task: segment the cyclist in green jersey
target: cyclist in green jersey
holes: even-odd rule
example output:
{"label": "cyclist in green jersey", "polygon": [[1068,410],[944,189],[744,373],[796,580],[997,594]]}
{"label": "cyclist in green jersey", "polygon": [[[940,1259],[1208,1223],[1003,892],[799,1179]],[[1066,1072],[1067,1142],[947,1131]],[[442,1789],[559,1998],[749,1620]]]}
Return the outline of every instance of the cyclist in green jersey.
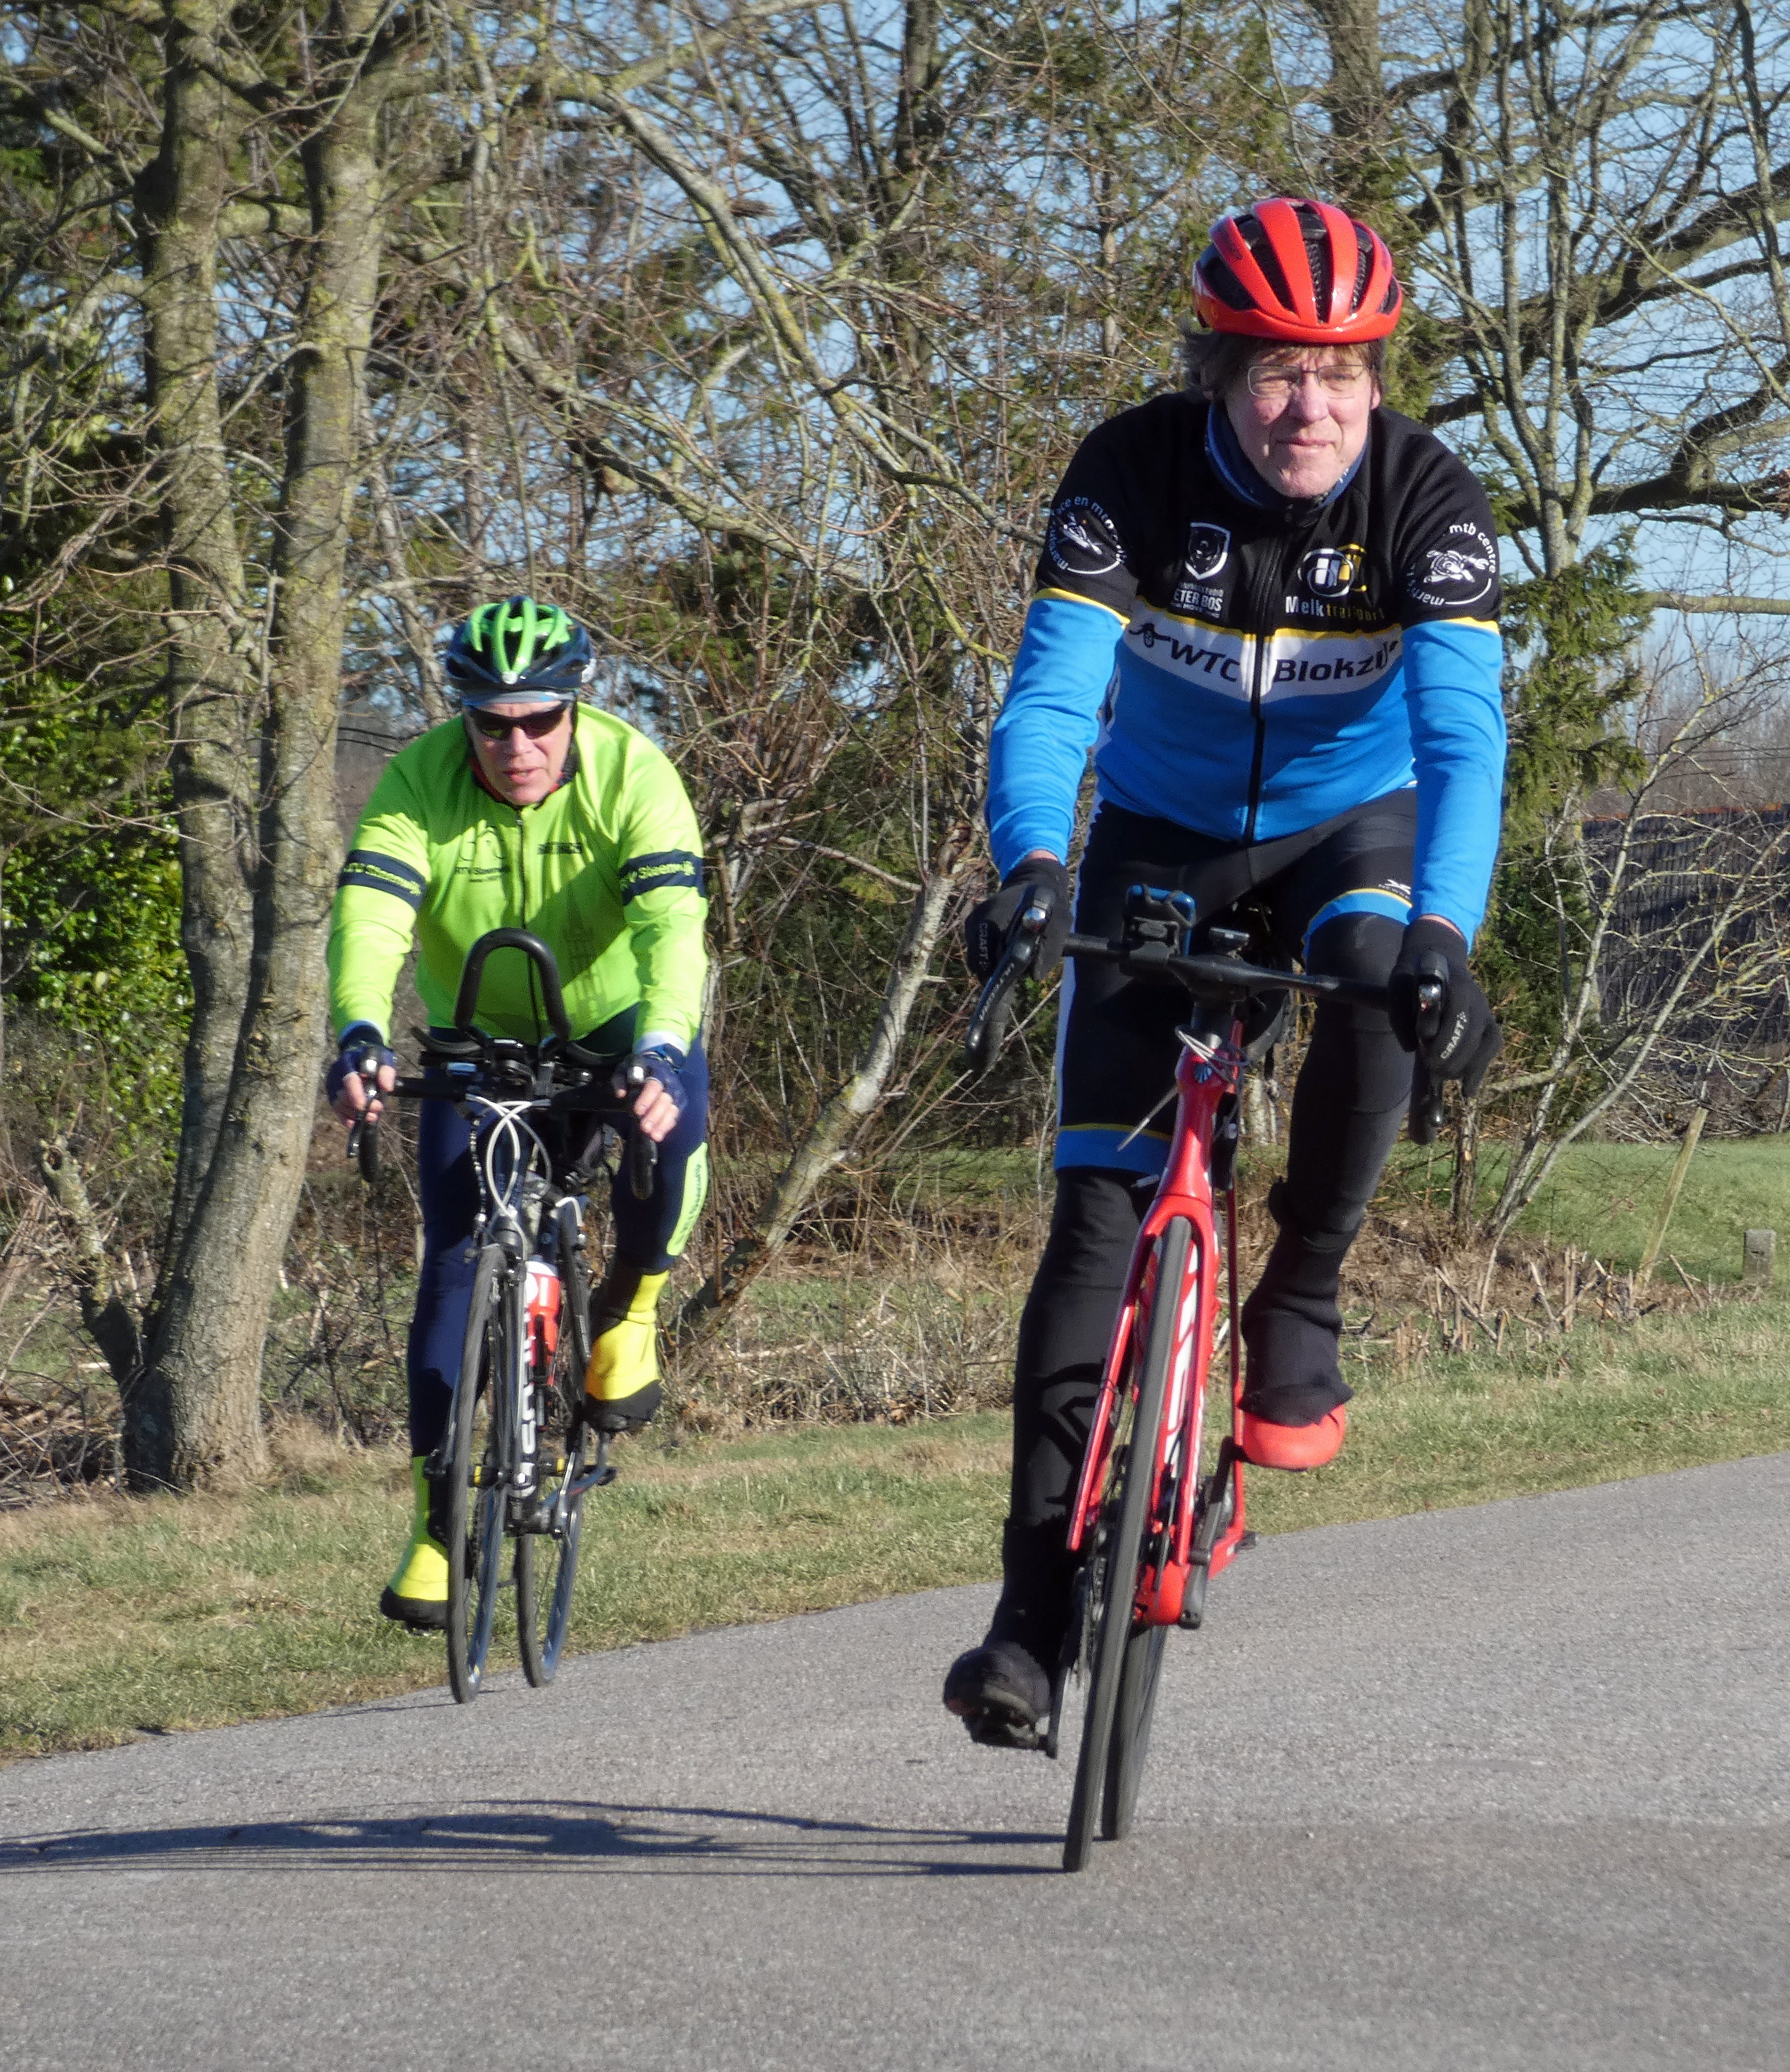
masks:
{"label": "cyclist in green jersey", "polygon": [[[667,758],[633,726],[577,701],[595,667],[589,634],[561,611],[522,596],[478,608],[453,634],[445,668],[462,701],[461,717],[431,730],[393,757],[371,796],[339,881],[328,952],[338,1050],[326,1087],[336,1114],[351,1124],[396,1083],[389,1038],[394,985],[415,937],[417,986],[433,1027],[449,1031],[462,968],[470,945],[491,928],[527,927],[555,953],[571,1026],[585,1046],[615,1059],[618,1092],[635,1063],[649,1073],[633,1103],[640,1128],[659,1145],[653,1193],[645,1202],[614,1188],[613,1260],[592,1304],[593,1355],[586,1380],[586,1416],[601,1430],[641,1426],[660,1406],[655,1314],[671,1268],[684,1248],[706,1194],[707,1074],[699,1028],[705,960],[700,832],[682,783]],[[384,1614],[417,1628],[445,1623],[446,1559],[430,1519],[425,1464],[445,1430],[470,1298],[477,1194],[466,1124],[448,1102],[421,1104],[417,1161],[425,1250],[407,1355],[413,1511],[410,1541],[380,1602]],[[476,1018],[487,1032],[535,1041],[547,1032],[532,962],[501,952],[487,966]],[[565,1168],[578,1163],[591,1132],[554,1149]]]}

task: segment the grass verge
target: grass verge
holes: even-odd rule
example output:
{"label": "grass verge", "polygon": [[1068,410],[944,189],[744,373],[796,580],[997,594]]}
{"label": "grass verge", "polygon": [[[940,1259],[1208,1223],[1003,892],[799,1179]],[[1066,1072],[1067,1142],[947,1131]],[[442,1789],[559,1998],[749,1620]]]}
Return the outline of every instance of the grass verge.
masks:
{"label": "grass verge", "polygon": [[[1514,1227],[1554,1245],[1571,1243],[1618,1272],[1634,1269],[1654,1227],[1679,1151],[1676,1144],[1593,1143],[1570,1146]],[[1765,1227],[1790,1234],[1790,1156],[1781,1137],[1702,1142],[1694,1154],[1661,1253],[1677,1258],[1694,1277],[1719,1285],[1737,1283],[1741,1277],[1743,1231]],[[1390,1165],[1381,1202],[1396,1208],[1406,1201],[1426,1202],[1431,1211],[1447,1211],[1452,1158],[1446,1144],[1428,1153],[1402,1143]],[[1481,1211],[1494,1204],[1508,1166],[1509,1146],[1494,1141],[1482,1147],[1476,1198]]]}
{"label": "grass verge", "polygon": [[[152,1733],[315,1708],[439,1683],[441,1645],[399,1634],[372,1611],[401,1531],[404,1463],[395,1454],[344,1451],[291,1440],[281,1483],[244,1496],[75,1501],[0,1515],[0,1758],[111,1745]],[[1005,1494],[1006,1418],[987,1414],[913,1427],[852,1426],[630,1449],[621,1480],[589,1513],[574,1644],[601,1648],[991,1577]],[[1668,1470],[1790,1447],[1790,1303],[1772,1298],[1580,1330],[1521,1353],[1365,1362],[1348,1449],[1335,1467],[1302,1478],[1258,1474],[1251,1480],[1252,1521],[1269,1532],[1460,1504]]]}

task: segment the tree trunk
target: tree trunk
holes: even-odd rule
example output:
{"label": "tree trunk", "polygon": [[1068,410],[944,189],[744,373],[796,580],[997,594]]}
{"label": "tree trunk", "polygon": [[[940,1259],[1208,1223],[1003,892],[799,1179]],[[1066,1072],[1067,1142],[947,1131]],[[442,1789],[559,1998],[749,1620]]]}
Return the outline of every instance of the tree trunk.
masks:
{"label": "tree trunk", "polygon": [[354,66],[351,83],[310,138],[303,154],[313,224],[310,269],[289,393],[285,467],[274,539],[269,684],[261,739],[261,794],[251,963],[228,1099],[204,1182],[158,1288],[140,1393],[147,1394],[172,1430],[167,1480],[178,1486],[256,1473],[265,1462],[259,1409],[261,1358],[273,1289],[302,1180],[314,1108],[319,1030],[325,996],[324,945],[339,846],[334,812],[334,760],[351,508],[359,478],[366,363],[378,292],[385,207],[376,145],[384,72],[360,61],[377,8],[363,5],[338,11],[339,56]]}
{"label": "tree trunk", "polygon": [[[228,6],[207,3],[171,14],[166,39],[162,147],[138,182],[152,437],[161,460],[162,525],[169,570],[167,700],[183,887],[182,935],[194,997],[183,1068],[182,1130],[162,1257],[177,1253],[216,1146],[228,1092],[252,952],[250,788],[246,750],[253,737],[254,681],[246,581],[234,518],[216,380],[218,327],[215,298],[220,216],[228,198],[243,113],[234,96],[188,55],[189,30],[212,40],[228,30]],[[174,1419],[164,1393],[133,1383],[124,1390],[123,1452],[125,1474],[133,1487],[164,1486],[174,1478]]]}
{"label": "tree trunk", "polygon": [[1327,171],[1333,199],[1366,216],[1385,236],[1395,234],[1385,219],[1398,182],[1388,152],[1390,109],[1385,87],[1377,0],[1312,0],[1313,10],[1324,32],[1332,66],[1322,101],[1331,126]]}

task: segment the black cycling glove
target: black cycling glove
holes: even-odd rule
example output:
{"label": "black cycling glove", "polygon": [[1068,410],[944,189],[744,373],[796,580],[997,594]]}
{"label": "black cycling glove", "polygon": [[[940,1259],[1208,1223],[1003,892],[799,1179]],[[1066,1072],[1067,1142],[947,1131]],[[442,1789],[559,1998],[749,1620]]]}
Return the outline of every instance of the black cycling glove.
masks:
{"label": "black cycling glove", "polygon": [[1024,860],[1004,878],[1000,890],[974,907],[964,923],[965,952],[971,972],[980,981],[991,976],[1023,913],[1033,906],[1043,907],[1047,915],[1038,951],[1028,969],[1028,976],[1042,977],[1059,959],[1073,923],[1073,892],[1067,867],[1051,856],[1040,855]]}
{"label": "black cycling glove", "polygon": [[[610,1086],[616,1097],[626,1100],[631,1109],[634,1097],[648,1077],[657,1080],[667,1093],[680,1118],[688,1104],[689,1096],[679,1069],[686,1063],[686,1053],[667,1043],[633,1052],[614,1069]],[[640,1068],[642,1075],[636,1077],[635,1067]]]}
{"label": "black cycling glove", "polygon": [[362,1075],[364,1092],[369,1098],[377,1096],[376,1075],[380,1068],[397,1063],[394,1053],[385,1045],[380,1031],[372,1024],[363,1022],[351,1025],[339,1036],[338,1056],[326,1073],[326,1096],[333,1105],[347,1077],[352,1073]]}
{"label": "black cycling glove", "polygon": [[[1435,917],[1423,916],[1410,923],[1387,983],[1389,1013],[1394,1034],[1404,1049],[1418,1053],[1434,1081],[1459,1080],[1464,1099],[1476,1096],[1493,1059],[1503,1047],[1503,1034],[1484,993],[1469,968],[1466,942],[1455,927]],[[1420,1013],[1417,987],[1427,956],[1435,956],[1446,969],[1444,994],[1439,1013]]]}

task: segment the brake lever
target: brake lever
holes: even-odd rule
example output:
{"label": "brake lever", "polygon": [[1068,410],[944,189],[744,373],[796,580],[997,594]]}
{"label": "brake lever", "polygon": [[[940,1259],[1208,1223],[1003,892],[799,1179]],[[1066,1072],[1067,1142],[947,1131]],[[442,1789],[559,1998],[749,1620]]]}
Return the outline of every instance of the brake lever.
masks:
{"label": "brake lever", "polygon": [[1021,912],[999,964],[981,989],[965,1036],[963,1054],[964,1069],[978,1079],[991,1069],[1004,1047],[1011,1019],[1011,996],[1018,982],[1036,961],[1049,914],[1046,907],[1035,901]]}
{"label": "brake lever", "polygon": [[348,1136],[347,1156],[349,1161],[356,1165],[361,1180],[370,1186],[376,1183],[380,1173],[380,1159],[378,1114],[365,1109],[351,1126]]}
{"label": "brake lever", "polygon": [[1418,1046],[1414,1061],[1413,1090],[1406,1128],[1410,1141],[1423,1147],[1435,1143],[1444,1120],[1443,1083],[1431,1078],[1422,1046],[1438,1034],[1447,997],[1448,969],[1446,960],[1435,951],[1426,952],[1419,960],[1414,1023]]}
{"label": "brake lever", "polygon": [[1424,951],[1418,961],[1416,998],[1415,1034],[1419,1044],[1431,1041],[1439,1031],[1450,974],[1447,960],[1436,950]]}
{"label": "brake lever", "polygon": [[632,1061],[624,1070],[623,1080],[627,1091],[631,1127],[627,1136],[622,1158],[630,1191],[635,1199],[643,1202],[651,1198],[659,1148],[632,1116],[632,1099],[651,1076],[647,1067]]}

